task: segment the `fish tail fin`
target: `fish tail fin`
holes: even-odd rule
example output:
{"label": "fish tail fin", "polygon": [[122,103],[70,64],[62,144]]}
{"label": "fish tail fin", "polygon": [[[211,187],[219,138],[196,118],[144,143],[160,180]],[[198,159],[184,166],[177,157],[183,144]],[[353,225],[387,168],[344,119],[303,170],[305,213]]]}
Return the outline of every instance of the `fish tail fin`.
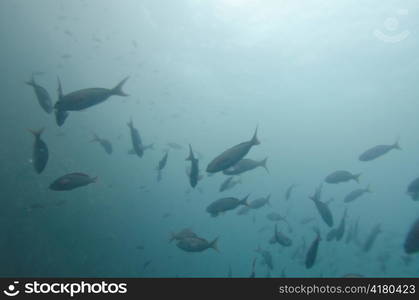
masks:
{"label": "fish tail fin", "polygon": [[112,94],[115,95],[124,96],[128,96],[129,95],[124,92],[123,92],[122,88],[125,83],[129,78],[129,76],[127,76],[112,89]]}
{"label": "fish tail fin", "polygon": [[189,144],[189,156],[184,160],[191,161],[195,158],[194,157],[193,152],[191,144]]}
{"label": "fish tail fin", "polygon": [[39,138],[43,132],[44,130],[44,128],[42,128],[38,130],[28,129],[29,132],[33,134],[36,138]]}
{"label": "fish tail fin", "polygon": [[244,205],[248,207],[249,207],[249,203],[247,201],[248,197],[249,199],[250,194],[247,195],[247,196],[242,199],[239,203],[239,204]]}
{"label": "fish tail fin", "polygon": [[258,127],[258,125],[255,130],[254,134],[251,140],[252,145],[259,145],[260,143],[260,142],[257,137]]}
{"label": "fish tail fin", "polygon": [[362,174],[363,173],[360,173],[353,175],[353,179],[358,183],[359,183],[359,178]]}
{"label": "fish tail fin", "polygon": [[269,175],[270,174],[269,170],[267,166],[267,161],[268,157],[266,157],[263,161],[262,159],[261,165],[266,171]]}
{"label": "fish tail fin", "polygon": [[98,176],[94,176],[96,177],[91,178],[92,183],[97,183],[98,181]]}
{"label": "fish tail fin", "polygon": [[210,244],[210,248],[211,248],[217,251],[217,252],[221,252],[220,251],[218,247],[218,241],[219,237],[216,237]]}

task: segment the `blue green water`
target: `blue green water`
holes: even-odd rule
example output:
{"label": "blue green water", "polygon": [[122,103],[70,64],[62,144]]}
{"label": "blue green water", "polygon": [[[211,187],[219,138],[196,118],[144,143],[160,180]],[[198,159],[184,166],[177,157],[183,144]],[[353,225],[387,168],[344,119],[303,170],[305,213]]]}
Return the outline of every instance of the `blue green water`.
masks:
{"label": "blue green water", "polygon": [[[1,87],[0,132],[0,202],[0,276],[226,277],[230,265],[234,277],[249,277],[253,258],[257,257],[256,277],[267,276],[267,270],[255,249],[259,246],[273,254],[274,266],[271,276],[306,277],[340,277],[348,273],[358,273],[364,276],[418,276],[418,257],[413,255],[409,264],[404,263],[403,244],[409,227],[418,216],[418,204],[406,194],[407,185],[419,175],[418,95],[419,45],[418,1],[289,1],[217,0],[212,1],[114,0],[56,1],[1,0],[0,5],[0,83]],[[72,112],[62,127],[56,125],[54,117],[41,109],[31,88],[23,83],[35,72],[44,72],[34,78],[49,91],[54,103],[57,99],[57,75],[62,81],[64,93],[91,87],[112,87],[126,76],[131,76],[123,88],[129,97],[113,96],[105,102],[81,112]],[[337,225],[348,206],[347,228],[359,218],[359,240],[363,243],[374,226],[380,222],[382,230],[370,252],[364,253],[358,244],[324,240],[329,230],[308,198],[329,173],[342,169],[361,174],[360,183],[324,184],[322,200],[335,199],[330,205]],[[269,174],[261,168],[241,175],[243,183],[223,193],[217,191],[225,177],[222,173],[207,177],[204,169],[212,159],[229,147],[250,139],[257,125],[261,144],[252,148],[246,157],[260,160],[268,156]],[[212,201],[228,196],[241,198],[250,193],[252,199],[272,194],[271,205],[241,217],[233,210],[213,219],[205,210]],[[209,241],[219,236],[219,253],[211,249],[198,253],[186,253],[169,241],[170,234],[186,227]],[[97,183],[68,192],[55,192],[48,189],[49,183],[69,172],[83,172],[99,178]],[[33,136],[26,130],[45,127],[42,137],[49,147],[50,157],[45,171],[38,176],[31,165]],[[277,223],[294,242],[289,248],[268,244],[275,225],[265,217],[272,210],[285,216],[293,229],[289,233],[283,223]],[[154,150],[147,150],[142,158],[126,154],[132,147],[127,123],[131,117],[146,145],[154,142]],[[395,150],[371,162],[359,162],[358,156],[373,145],[393,143],[399,138],[402,151]],[[205,177],[191,190],[186,173],[189,143],[199,154],[200,171]],[[304,256],[315,235],[312,227],[319,227],[322,238],[314,268],[305,269]],[[179,143],[184,149],[171,149],[161,182],[157,182],[157,166],[170,142]],[[346,205],[343,201],[344,195],[369,183],[373,192]],[[97,143],[89,143],[94,133],[111,141],[115,151],[108,156]],[[298,184],[288,202],[284,199],[285,190],[293,183]],[[307,246],[302,256],[292,257],[304,238]],[[315,217],[312,223],[300,224],[305,217]]]}

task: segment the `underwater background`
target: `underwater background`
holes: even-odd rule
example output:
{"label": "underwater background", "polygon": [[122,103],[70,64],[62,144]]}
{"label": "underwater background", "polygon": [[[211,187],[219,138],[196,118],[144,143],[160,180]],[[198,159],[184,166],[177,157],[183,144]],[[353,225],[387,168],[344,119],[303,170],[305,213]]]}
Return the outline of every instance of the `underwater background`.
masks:
{"label": "underwater background", "polygon": [[[1,87],[0,132],[0,195],[0,277],[227,277],[230,269],[232,277],[250,277],[254,258],[256,277],[339,277],[352,273],[368,277],[418,277],[418,256],[405,254],[403,246],[408,230],[418,216],[418,204],[406,193],[409,183],[419,176],[418,91],[419,50],[418,1],[291,1],[217,0],[211,1],[117,0],[43,1],[1,0],[0,5],[0,83]],[[130,76],[123,88],[128,97],[113,96],[104,103],[79,112],[71,112],[63,127],[57,126],[54,116],[41,110],[32,87],[25,84],[33,76],[57,102],[57,76],[61,81],[64,94],[90,87],[112,88],[125,77]],[[258,160],[268,157],[266,170],[258,168],[240,175],[242,183],[227,191],[219,193],[219,186],[227,177],[220,172],[210,177],[204,170],[212,159],[230,147],[250,139],[257,127],[260,144],[252,148],[246,157]],[[346,231],[359,220],[358,241],[326,241],[330,229],[322,220],[310,196],[323,181],[323,201],[334,199],[329,205],[337,227],[347,207]],[[222,197],[244,198],[248,193],[251,200],[271,194],[270,204],[244,215],[237,215],[237,209],[212,218],[205,209],[210,203]],[[171,234],[189,228],[210,242],[218,237],[219,252],[210,249],[197,253],[187,253],[169,241]],[[98,177],[97,183],[62,193],[47,188],[58,177],[70,172],[81,172]],[[33,136],[27,130],[45,128],[42,137],[49,149],[49,161],[42,174],[37,174],[32,165]],[[132,147],[128,123],[131,118],[145,144],[155,144],[141,158],[127,153]],[[292,241],[290,248],[270,243],[275,223],[265,217],[275,211],[288,221],[276,223]],[[359,161],[358,156],[367,149],[380,144],[391,145],[397,141],[401,147],[371,162]],[[190,143],[195,151],[203,178],[194,189],[190,186],[187,173]],[[324,178],[338,169],[361,174],[359,183],[326,184]],[[306,269],[304,262],[308,248],[316,236],[315,228],[320,231],[321,239],[314,267]],[[349,204],[342,200],[350,191],[370,185],[371,192]],[[370,251],[362,251],[362,245],[378,223],[381,231]],[[108,140],[114,145],[110,156],[96,143],[90,142],[95,134]],[[156,166],[169,148],[167,165],[162,171],[162,179],[158,182]],[[274,269],[268,269],[258,247],[270,252]],[[285,199],[286,189],[296,184],[289,200]]]}

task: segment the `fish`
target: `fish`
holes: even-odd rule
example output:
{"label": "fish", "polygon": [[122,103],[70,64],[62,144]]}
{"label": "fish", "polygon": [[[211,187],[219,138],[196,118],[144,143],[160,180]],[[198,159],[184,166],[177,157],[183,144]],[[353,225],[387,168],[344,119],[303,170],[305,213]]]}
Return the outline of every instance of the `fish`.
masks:
{"label": "fish", "polygon": [[310,246],[306,255],[305,263],[305,267],[308,269],[312,268],[315,263],[317,256],[319,245],[319,244],[321,240],[320,233],[318,229],[316,229],[316,233],[317,235]]}
{"label": "fish", "polygon": [[189,156],[184,160],[191,161],[191,168],[189,174],[189,182],[192,188],[195,188],[199,180],[199,160],[196,158],[194,156],[191,144],[189,144]]}
{"label": "fish", "polygon": [[163,170],[165,167],[167,163],[168,155],[169,152],[167,151],[163,157],[159,162],[158,167],[157,165],[157,170]]}
{"label": "fish", "polygon": [[336,230],[336,240],[339,241],[341,240],[344,234],[345,230],[345,222],[347,214],[347,209],[346,207],[343,216],[339,225]]}
{"label": "fish", "polygon": [[263,259],[263,263],[271,270],[275,269],[274,268],[273,258],[270,252],[259,247],[254,251],[261,255]]}
{"label": "fish", "polygon": [[211,242],[199,237],[187,237],[180,239],[176,244],[177,247],[182,250],[188,252],[201,252],[211,248],[219,252],[218,246],[217,241],[218,243],[218,237],[216,238]]}
{"label": "fish", "polygon": [[32,163],[35,170],[38,174],[42,173],[46,166],[49,158],[49,151],[47,145],[41,138],[41,134],[42,134],[44,130],[43,128],[39,130],[28,130],[34,135],[35,139],[32,151]]}
{"label": "fish", "polygon": [[65,121],[69,115],[69,113],[65,111],[58,110],[54,110],[54,111],[55,116],[56,124],[60,127],[65,123]]}
{"label": "fish", "polygon": [[399,145],[399,141],[397,140],[394,144],[390,145],[378,145],[371,148],[362,153],[359,157],[359,161],[371,161],[389,152],[390,150],[395,149],[401,150],[400,146]]}
{"label": "fish", "polygon": [[112,154],[113,150],[113,148],[111,142],[105,139],[99,137],[95,134],[93,134],[94,138],[90,141],[93,142],[98,142],[108,155]]}
{"label": "fish", "polygon": [[419,252],[419,219],[418,217],[411,226],[406,236],[403,246],[404,250],[406,254],[413,254]]}
{"label": "fish", "polygon": [[377,224],[371,231],[366,240],[363,246],[363,251],[366,252],[370,251],[376,239],[381,232],[380,224]]}
{"label": "fish", "polygon": [[261,161],[257,161],[250,159],[242,159],[236,163],[236,164],[229,168],[222,171],[224,175],[238,175],[252,170],[257,168],[258,167],[263,167],[267,172],[269,175],[269,171],[266,165],[267,159],[269,158],[266,158]]}
{"label": "fish", "polygon": [[237,215],[247,215],[249,213],[250,209],[250,207],[246,206],[241,207],[237,212]]}
{"label": "fish", "polygon": [[280,231],[278,231],[277,224],[275,224],[274,232],[274,236],[270,239],[269,243],[272,244],[277,243],[285,247],[286,247],[292,246],[292,240]]}
{"label": "fish", "polygon": [[92,178],[87,175],[83,173],[70,173],[60,177],[50,184],[49,189],[56,191],[67,191],[84,186],[88,185],[97,181],[97,177]]}
{"label": "fish", "polygon": [[233,180],[234,176],[230,176],[220,185],[219,192],[223,192],[231,189],[238,184],[241,184],[242,182],[240,178],[236,181]]}
{"label": "fish", "polygon": [[251,278],[255,278],[255,269],[257,257],[256,259],[255,257],[252,263],[252,269],[251,273],[249,277]]}
{"label": "fish", "polygon": [[33,75],[32,74],[31,80],[26,82],[27,85],[32,86],[39,104],[44,111],[48,114],[51,114],[53,110],[53,106],[51,98],[49,94],[45,88],[36,83]]}
{"label": "fish", "polygon": [[168,151],[166,151],[166,152],[162,159],[160,160],[158,165],[157,168],[156,168],[158,172],[157,179],[158,182],[161,181],[162,177],[162,171],[165,167],[167,163],[168,155]]}
{"label": "fish", "polygon": [[419,177],[415,179],[408,185],[407,190],[407,192],[406,192],[408,196],[410,196],[412,200],[417,201],[419,200]]}
{"label": "fish", "polygon": [[291,197],[292,192],[296,186],[296,184],[291,184],[287,189],[285,195],[285,199],[288,201]]}
{"label": "fish", "polygon": [[344,201],[346,203],[348,203],[353,201],[360,197],[366,193],[371,193],[371,192],[369,184],[366,188],[362,189],[357,189],[352,191],[348,194],[345,196]]}
{"label": "fish", "polygon": [[336,184],[349,181],[349,180],[353,180],[359,183],[359,178],[361,174],[362,173],[355,174],[351,174],[350,172],[343,170],[339,170],[330,174],[325,178],[325,182],[331,184]]}
{"label": "fish", "polygon": [[138,131],[138,130],[134,127],[132,119],[127,124],[130,130],[131,141],[132,143],[133,149],[136,155],[141,158],[143,156],[144,152],[143,143],[142,145],[142,140]]}
{"label": "fish", "polygon": [[184,238],[193,238],[198,237],[191,229],[187,228],[183,229],[180,232],[176,233],[171,233],[171,238],[170,236],[169,242],[171,242],[174,240],[178,241]]}
{"label": "fish", "polygon": [[257,137],[257,127],[251,140],[246,142],[241,143],[230,148],[226,150],[222,153],[213,159],[208,165],[205,172],[212,173],[216,173],[224,170],[229,168],[233,166],[247,155],[250,150],[252,146],[259,145],[260,143]]}
{"label": "fish", "polygon": [[178,144],[173,142],[170,142],[166,144],[166,145],[175,150],[182,150],[183,148],[182,146]]}
{"label": "fish", "polygon": [[319,213],[322,219],[329,227],[333,227],[334,222],[333,220],[333,216],[327,204],[321,201],[320,202],[322,189],[322,184],[320,184],[320,185],[316,190],[314,194],[315,195],[309,196],[309,199],[313,200],[317,210]]}
{"label": "fish", "polygon": [[65,95],[62,93],[62,89],[60,80],[58,78],[59,86],[59,97],[58,101],[54,105],[55,109],[62,111],[78,111],[83,110],[103,102],[113,95],[123,96],[124,97],[129,95],[122,91],[122,87],[129,77],[126,77],[112,89],[100,88],[90,88],[78,90],[69,94]]}
{"label": "fish", "polygon": [[206,211],[207,212],[213,217],[215,217],[219,215],[219,214],[230,210],[234,210],[236,208],[241,205],[248,206],[249,206],[247,200],[250,195],[249,193],[247,196],[242,199],[241,200],[233,197],[227,197],[216,200],[209,205],[207,206]]}
{"label": "fish", "polygon": [[268,195],[268,196],[264,198],[265,197],[258,198],[254,200],[249,203],[249,207],[252,209],[258,209],[266,205],[270,205],[269,199],[270,201],[271,194]]}

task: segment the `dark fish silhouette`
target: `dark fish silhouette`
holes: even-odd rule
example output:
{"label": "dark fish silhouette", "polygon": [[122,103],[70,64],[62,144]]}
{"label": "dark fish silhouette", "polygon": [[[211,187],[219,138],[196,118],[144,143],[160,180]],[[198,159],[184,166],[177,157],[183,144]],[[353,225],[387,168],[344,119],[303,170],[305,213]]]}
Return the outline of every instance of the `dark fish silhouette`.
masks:
{"label": "dark fish silhouette", "polygon": [[355,200],[360,197],[366,193],[371,193],[371,192],[369,184],[365,189],[358,189],[354,190],[345,196],[344,201],[346,203],[351,202]]}
{"label": "dark fish silhouette", "polygon": [[359,156],[359,160],[362,161],[370,161],[375,159],[389,152],[390,150],[395,149],[401,150],[400,146],[399,145],[397,140],[393,145],[378,145],[371,148],[367,150]]}
{"label": "dark fish silhouette", "polygon": [[127,81],[129,77],[126,77],[112,89],[100,88],[92,88],[82,89],[63,96],[61,83],[58,78],[59,86],[59,100],[55,104],[55,109],[62,111],[78,111],[83,110],[95,105],[99,104],[103,102],[113,95],[124,96],[129,96],[123,92],[122,89],[123,84]]}
{"label": "dark fish silhouette", "polygon": [[255,278],[255,269],[257,257],[256,259],[255,257],[252,263],[252,269],[251,273],[249,277],[251,278]]}
{"label": "dark fish silhouette", "polygon": [[94,133],[94,138],[90,141],[93,142],[98,142],[100,144],[107,154],[112,154],[113,150],[113,148],[111,142],[105,139],[99,137],[95,134]]}
{"label": "dark fish silhouette", "polygon": [[168,155],[168,150],[163,157],[159,162],[158,167],[157,165],[157,170],[163,170],[165,167],[167,163]]}
{"label": "dark fish silhouette", "polygon": [[83,173],[71,173],[63,176],[55,180],[49,187],[51,190],[58,191],[64,191],[73,190],[73,189],[88,185],[97,181],[97,177],[92,178],[87,175]]}
{"label": "dark fish silhouette", "polygon": [[288,200],[290,199],[292,192],[296,186],[296,184],[293,184],[289,186],[286,191],[285,195],[285,199]]}
{"label": "dark fish silhouette", "polygon": [[292,245],[292,240],[280,231],[278,231],[277,224],[275,224],[274,235],[269,242],[272,244],[277,243],[285,247],[293,246]]}
{"label": "dark fish silhouette", "polygon": [[249,196],[248,194],[247,196],[242,199],[241,200],[233,197],[228,197],[219,199],[213,202],[209,205],[207,206],[206,210],[212,217],[216,217],[217,216],[221,213],[234,209],[241,205],[248,206],[247,200]]}
{"label": "dark fish silhouette", "polygon": [[199,237],[187,237],[182,239],[181,239],[177,242],[176,246],[182,250],[186,251],[187,252],[201,252],[211,248],[217,251],[219,251],[217,243],[218,241],[218,237],[216,238],[211,242]]}
{"label": "dark fish silhouette", "polygon": [[416,201],[419,200],[419,178],[416,178],[409,184],[407,188],[407,192],[405,193],[410,196],[412,200]]}
{"label": "dark fish silhouette", "polygon": [[41,135],[44,130],[45,129],[41,129],[37,131],[33,130],[28,130],[34,135],[35,139],[33,146],[32,155],[32,160],[33,166],[36,172],[39,174],[44,170],[48,161],[49,157],[49,153],[48,148],[45,142],[41,139]]}
{"label": "dark fish silhouette", "polygon": [[419,217],[411,226],[406,236],[404,244],[404,249],[405,253],[410,254],[416,253],[419,252]]}
{"label": "dark fish silhouette", "polygon": [[363,251],[366,252],[370,251],[376,239],[381,232],[380,224],[377,224],[372,230],[367,238],[365,243],[363,246]]}
{"label": "dark fish silhouette", "polygon": [[347,209],[346,207],[342,218],[338,228],[336,230],[336,240],[339,241],[341,240],[344,234],[345,230],[346,219],[347,213]]}
{"label": "dark fish silhouette", "polygon": [[199,180],[199,161],[198,159],[194,157],[193,151],[191,146],[189,143],[189,151],[190,149],[189,155],[186,159],[186,160],[191,161],[191,168],[189,174],[189,181],[192,188],[195,188]]}
{"label": "dark fish silhouette", "polygon": [[310,246],[306,255],[305,263],[305,267],[308,269],[312,268],[316,260],[317,255],[318,251],[319,244],[321,240],[320,235],[320,233],[317,229],[316,231],[317,235]]}
{"label": "dark fish silhouette", "polygon": [[327,203],[320,201],[321,197],[322,187],[322,183],[316,190],[314,195],[309,197],[310,199],[314,201],[316,208],[323,220],[329,227],[333,227],[333,216],[329,208]]}
{"label": "dark fish silhouette", "polygon": [[144,152],[144,150],[141,138],[139,133],[137,129],[134,127],[132,119],[131,119],[129,123],[127,124],[130,130],[130,133],[133,149],[136,155],[137,154],[140,158],[143,156]]}
{"label": "dark fish silhouette", "polygon": [[210,162],[207,167],[206,171],[209,173],[214,173],[222,171],[229,168],[233,166],[247,155],[250,150],[252,146],[261,144],[260,143],[257,137],[257,127],[251,140],[246,142],[241,143],[228,149],[219,155]]}
{"label": "dark fish silhouette", "polygon": [[56,124],[60,127],[62,126],[69,115],[69,113],[65,111],[56,110],[54,111],[56,122]]}
{"label": "dark fish silhouette", "polygon": [[30,81],[29,81],[25,83],[33,87],[36,96],[39,104],[45,112],[49,114],[52,112],[53,108],[52,102],[49,94],[46,89],[36,83],[34,79],[34,78],[33,74],[32,77]]}

